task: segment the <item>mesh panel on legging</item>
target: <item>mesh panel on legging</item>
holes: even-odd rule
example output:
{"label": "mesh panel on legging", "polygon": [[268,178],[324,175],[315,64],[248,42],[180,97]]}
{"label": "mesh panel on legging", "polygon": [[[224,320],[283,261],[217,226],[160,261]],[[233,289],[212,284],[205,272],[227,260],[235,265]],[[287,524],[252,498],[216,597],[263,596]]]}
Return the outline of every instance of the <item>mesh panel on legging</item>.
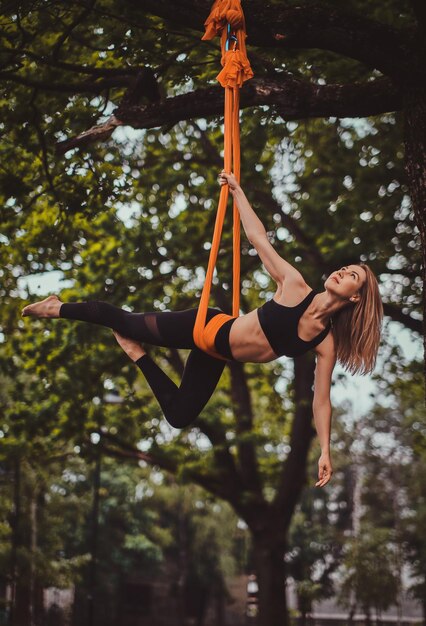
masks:
{"label": "mesh panel on legging", "polygon": [[155,313],[146,313],[143,318],[143,322],[145,323],[146,327],[154,337],[158,337],[159,341],[161,339],[161,335],[158,328],[157,319],[157,314]]}
{"label": "mesh panel on legging", "polygon": [[[60,317],[75,320],[85,321],[110,328],[131,339],[159,346],[186,349],[194,348],[193,329],[198,309],[191,309],[174,312],[164,312],[132,313],[103,301],[92,301],[94,302],[68,303],[62,304],[60,311]],[[219,313],[218,309],[208,308],[207,321]]]}
{"label": "mesh panel on legging", "polygon": [[158,330],[155,320],[157,313],[132,313],[108,303],[100,301],[94,301],[92,302],[70,303],[61,304],[60,313],[60,317],[75,320],[85,321],[110,328],[118,332],[125,337],[139,341],[144,341],[154,345],[167,346]]}

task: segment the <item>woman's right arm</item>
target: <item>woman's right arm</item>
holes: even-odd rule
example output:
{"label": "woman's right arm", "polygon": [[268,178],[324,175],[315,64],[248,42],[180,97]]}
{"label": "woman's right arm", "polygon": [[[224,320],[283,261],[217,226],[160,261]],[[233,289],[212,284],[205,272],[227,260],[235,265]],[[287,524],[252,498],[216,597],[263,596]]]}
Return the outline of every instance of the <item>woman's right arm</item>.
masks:
{"label": "woman's right arm", "polygon": [[268,272],[277,284],[282,284],[284,280],[291,282],[297,282],[304,286],[305,282],[300,272],[278,254],[269,241],[267,235],[266,230],[262,223],[253,210],[244,192],[233,175],[222,172],[220,175],[220,181],[221,185],[228,184],[230,192],[236,202],[246,236],[258,253],[261,260]]}
{"label": "woman's right arm", "polygon": [[330,393],[333,371],[336,361],[335,345],[331,331],[324,340],[316,347],[316,361],[313,406],[313,415],[321,450],[321,454],[318,464],[318,479],[316,486],[323,487],[331,478],[333,472],[330,456],[330,437],[332,410],[330,398]]}

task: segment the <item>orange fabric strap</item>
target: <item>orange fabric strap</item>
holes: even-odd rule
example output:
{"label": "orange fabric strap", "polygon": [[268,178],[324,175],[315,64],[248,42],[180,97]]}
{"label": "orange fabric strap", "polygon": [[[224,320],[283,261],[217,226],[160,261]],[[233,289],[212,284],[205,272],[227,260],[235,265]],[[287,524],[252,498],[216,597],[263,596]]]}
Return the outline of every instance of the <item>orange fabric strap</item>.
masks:
{"label": "orange fabric strap", "polygon": [[[224,170],[228,173],[233,171],[236,178],[240,182],[240,140],[239,117],[239,90],[245,81],[251,78],[253,74],[247,57],[245,43],[245,21],[240,0],[215,0],[211,12],[205,23],[206,31],[202,39],[210,39],[217,35],[221,34],[222,57],[221,61],[223,68],[216,78],[225,89],[224,122]],[[216,316],[206,325],[206,320],[214,271],[216,265],[229,193],[228,185],[224,185],[221,189],[208,265],[193,333],[194,341],[199,348],[216,358],[223,359],[214,349],[214,340],[218,330],[231,316],[224,314]],[[238,317],[240,297],[240,221],[238,208],[234,200],[233,207],[233,292],[232,317]]]}
{"label": "orange fabric strap", "polygon": [[218,332],[223,325],[229,320],[235,317],[224,313],[219,314],[214,316],[207,325],[203,328],[199,338],[199,342],[197,345],[201,350],[218,359],[227,360],[227,359],[215,351],[215,340]]}

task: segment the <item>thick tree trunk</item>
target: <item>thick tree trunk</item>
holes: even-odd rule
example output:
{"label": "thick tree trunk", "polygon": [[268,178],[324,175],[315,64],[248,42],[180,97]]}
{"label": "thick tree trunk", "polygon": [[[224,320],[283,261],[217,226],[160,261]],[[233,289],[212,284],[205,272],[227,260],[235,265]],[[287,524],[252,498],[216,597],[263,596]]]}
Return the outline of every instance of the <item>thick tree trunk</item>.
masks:
{"label": "thick tree trunk", "polygon": [[13,621],[13,626],[32,626],[30,609],[31,603],[31,590],[27,581],[23,581],[18,583],[16,591],[16,597]]}
{"label": "thick tree trunk", "polygon": [[35,560],[37,545],[37,495],[34,491],[30,497],[29,509],[30,523],[30,557],[29,568],[30,578],[29,582],[30,594],[30,603],[29,607],[30,621],[31,626],[35,623],[35,601],[36,579],[36,573]]}
{"label": "thick tree trunk", "polygon": [[15,506],[15,549],[23,551],[23,558],[17,559],[15,573],[14,604],[11,619],[12,626],[33,626],[32,612],[33,604],[33,563],[32,542],[34,538],[33,530],[34,512],[31,508],[34,497],[28,478],[28,468],[21,463],[17,467],[17,488]]}
{"label": "thick tree trunk", "polygon": [[36,470],[24,461],[17,459],[15,465],[14,505],[12,541],[11,570],[11,607],[8,624],[10,626],[33,626],[44,624],[43,589],[42,583],[37,565],[37,558],[39,546],[39,526],[44,504],[44,497],[37,488]]}
{"label": "thick tree trunk", "polygon": [[[426,90],[423,85],[419,89],[407,91],[405,98],[405,135],[406,169],[408,177],[409,189],[417,226],[420,234],[422,254],[423,304],[423,319],[426,320]],[[426,357],[426,332],[424,332],[424,349]],[[426,375],[426,358],[425,360],[425,377]]]}
{"label": "thick tree trunk", "polygon": [[257,626],[288,626],[289,622],[287,612],[285,588],[286,581],[285,576],[285,564],[284,560],[285,546],[283,539],[275,537],[268,529],[261,533],[256,533],[253,537],[254,560],[259,588],[259,612]]}
{"label": "thick tree trunk", "polygon": [[16,605],[17,577],[17,555],[21,540],[20,532],[21,528],[21,462],[18,457],[15,461],[14,472],[14,510],[11,519],[11,555],[10,568],[11,590],[11,596],[9,620],[9,626],[14,626],[16,614]]}
{"label": "thick tree trunk", "polygon": [[312,391],[314,362],[308,354],[295,360],[295,400],[296,408],[291,439],[291,451],[284,466],[280,484],[274,501],[267,511],[262,511],[262,516],[256,520],[254,515],[248,522],[252,532],[255,565],[259,588],[259,613],[258,626],[287,626],[289,622],[287,611],[285,590],[286,580],[284,556],[286,547],[286,535],[294,510],[306,482],[306,459],[314,431],[312,427]]}

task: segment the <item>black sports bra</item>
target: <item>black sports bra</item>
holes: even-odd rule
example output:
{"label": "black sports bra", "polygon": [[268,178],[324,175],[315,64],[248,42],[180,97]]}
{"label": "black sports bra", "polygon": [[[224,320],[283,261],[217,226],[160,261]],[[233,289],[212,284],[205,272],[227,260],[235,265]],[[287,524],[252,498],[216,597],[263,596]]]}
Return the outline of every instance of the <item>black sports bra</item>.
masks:
{"label": "black sports bra", "polygon": [[294,357],[299,356],[321,343],[328,333],[331,326],[329,321],[327,325],[319,334],[310,341],[306,341],[299,338],[298,333],[298,324],[301,317],[312,301],[317,292],[313,290],[297,305],[292,307],[285,306],[278,303],[272,299],[268,301],[261,307],[257,309],[258,316],[261,327],[268,341],[275,353],[279,356],[284,356]]}

